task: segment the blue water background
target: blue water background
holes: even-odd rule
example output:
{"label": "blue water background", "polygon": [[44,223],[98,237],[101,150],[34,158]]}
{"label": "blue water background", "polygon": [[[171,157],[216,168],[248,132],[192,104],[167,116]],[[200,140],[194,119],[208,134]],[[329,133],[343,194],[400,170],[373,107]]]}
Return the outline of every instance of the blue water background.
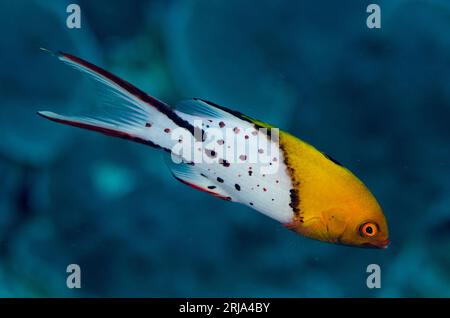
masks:
{"label": "blue water background", "polygon": [[[109,296],[140,297],[255,296],[274,297],[450,297],[450,2],[442,0],[378,0],[382,10],[382,29],[366,28],[366,6],[373,1],[340,0],[292,1],[247,0],[200,1],[78,0],[82,13],[82,29],[66,28],[66,6],[73,1],[5,0],[0,3],[0,201],[0,296],[51,297]],[[389,221],[392,245],[386,250],[368,250],[326,244],[301,237],[251,209],[217,199],[184,186],[170,176],[160,152],[144,146],[50,123],[35,115],[36,110],[47,109],[63,113],[84,111],[100,98],[92,82],[38,49],[42,47],[70,52],[102,66],[170,104],[191,97],[201,97],[229,107],[287,130],[332,155],[362,178],[380,202]],[[73,290],[66,287],[67,264],[80,264],[82,272],[82,289]],[[382,283],[380,290],[366,288],[366,266],[373,263],[381,265]]]}

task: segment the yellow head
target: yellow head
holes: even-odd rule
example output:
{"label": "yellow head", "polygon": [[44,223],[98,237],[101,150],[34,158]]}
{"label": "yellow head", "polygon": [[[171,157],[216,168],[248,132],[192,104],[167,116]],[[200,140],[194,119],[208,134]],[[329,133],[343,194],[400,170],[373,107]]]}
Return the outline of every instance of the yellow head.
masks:
{"label": "yellow head", "polygon": [[375,198],[361,181],[348,170],[332,159],[311,146],[289,135],[283,135],[279,142],[285,153],[285,161],[292,179],[295,193],[298,197],[294,210],[296,214],[292,223],[287,225],[291,229],[309,238],[334,243],[361,247],[386,248],[389,244],[387,223],[381,208]]}

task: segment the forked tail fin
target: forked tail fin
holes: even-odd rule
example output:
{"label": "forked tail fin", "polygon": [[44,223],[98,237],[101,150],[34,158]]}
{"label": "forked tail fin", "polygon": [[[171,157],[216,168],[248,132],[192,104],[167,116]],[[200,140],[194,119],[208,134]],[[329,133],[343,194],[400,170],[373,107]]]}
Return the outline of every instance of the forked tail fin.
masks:
{"label": "forked tail fin", "polygon": [[65,116],[47,111],[41,111],[37,114],[53,121],[98,132],[112,136],[132,140],[144,144],[170,151],[175,142],[170,136],[170,132],[179,127],[184,128],[194,135],[194,127],[175,113],[170,106],[147,94],[128,82],[101,68],[80,58],[63,52],[55,53],[42,49],[49,52],[66,64],[89,75],[108,89],[108,95],[114,100],[103,107],[105,108],[97,114],[91,114],[83,116]]}

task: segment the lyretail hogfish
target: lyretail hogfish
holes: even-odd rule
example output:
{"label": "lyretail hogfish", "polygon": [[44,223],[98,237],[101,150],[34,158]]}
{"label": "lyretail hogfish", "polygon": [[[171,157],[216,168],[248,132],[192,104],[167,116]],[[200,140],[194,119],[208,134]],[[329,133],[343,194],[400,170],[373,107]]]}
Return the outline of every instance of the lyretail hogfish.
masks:
{"label": "lyretail hogfish", "polygon": [[185,184],[224,200],[241,203],[264,214],[303,236],[327,242],[362,247],[386,248],[389,243],[387,222],[380,206],[372,194],[358,178],[334,159],[305,142],[268,124],[206,100],[195,98],[172,107],[142,91],[128,82],[95,65],[75,56],[61,52],[53,54],[61,61],[89,75],[107,89],[114,102],[106,106],[106,113],[83,116],[65,116],[47,111],[37,112],[42,116],[53,121],[103,133],[107,135],[127,139],[166,151],[171,155],[170,169],[175,178]]}

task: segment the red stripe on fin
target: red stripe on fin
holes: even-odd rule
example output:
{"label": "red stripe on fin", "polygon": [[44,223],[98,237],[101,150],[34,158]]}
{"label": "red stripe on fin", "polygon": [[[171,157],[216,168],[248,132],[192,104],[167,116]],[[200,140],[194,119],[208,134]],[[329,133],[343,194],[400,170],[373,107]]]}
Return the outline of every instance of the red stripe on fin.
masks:
{"label": "red stripe on fin", "polygon": [[68,63],[83,69],[86,71],[90,71],[97,75],[102,77],[112,82],[123,89],[130,94],[145,102],[161,111],[162,113],[172,112],[171,108],[166,104],[151,96],[139,89],[130,83],[107,71],[87,61],[73,55],[63,52],[59,52],[58,58],[64,62]]}
{"label": "red stripe on fin", "polygon": [[120,138],[134,141],[142,144],[149,145],[156,148],[162,148],[156,144],[151,141],[143,139],[124,130],[120,130],[113,128],[113,126],[99,121],[93,118],[74,117],[62,116],[52,112],[46,111],[39,111],[38,114],[43,117],[52,121],[76,127],[98,132],[102,133],[106,135]]}
{"label": "red stripe on fin", "polygon": [[226,201],[232,201],[232,198],[229,196],[225,196],[221,194],[214,192],[204,188],[192,183],[186,181],[178,177],[174,176],[176,179],[182,183],[187,185],[197,190],[207,193],[216,197],[222,199]]}
{"label": "red stripe on fin", "polygon": [[[42,49],[56,56],[61,61],[71,66],[80,71],[84,72],[101,83],[111,88],[125,97],[125,99],[144,112],[148,112],[148,108],[154,109],[159,113],[163,114],[169,121],[180,127],[187,129],[194,137],[198,137],[193,126],[187,121],[179,117],[169,105],[149,95],[130,83],[107,71],[91,63],[76,56],[63,52],[54,53],[45,49]],[[149,115],[156,120],[157,115],[153,113]],[[204,135],[203,130],[200,136]]]}

